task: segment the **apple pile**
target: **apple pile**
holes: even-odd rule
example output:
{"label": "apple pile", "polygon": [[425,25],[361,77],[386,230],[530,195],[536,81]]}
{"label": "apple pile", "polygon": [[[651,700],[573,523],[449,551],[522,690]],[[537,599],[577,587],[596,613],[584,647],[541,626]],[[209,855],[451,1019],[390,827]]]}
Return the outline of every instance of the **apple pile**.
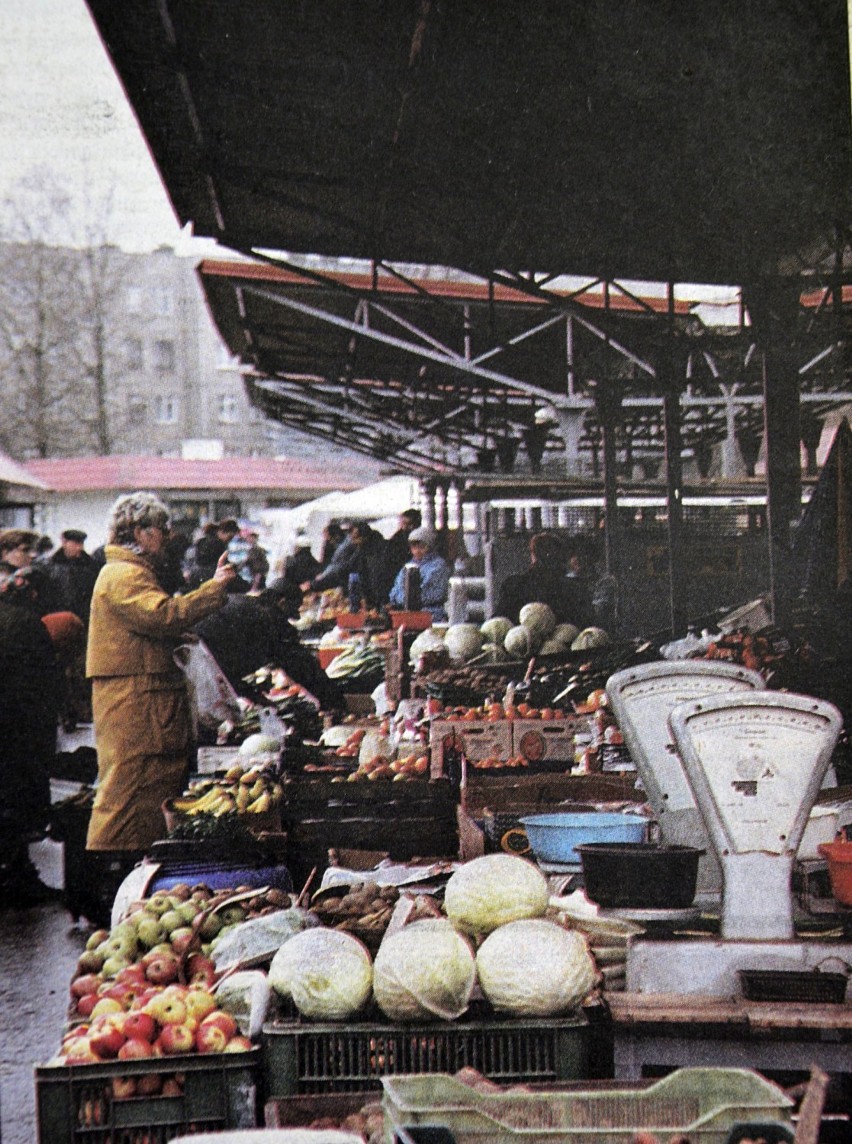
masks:
{"label": "apple pile", "polygon": [[122,1001],[127,1010],[137,993],[150,986],[197,984],[211,987],[216,979],[215,965],[209,954],[213,939],[246,920],[290,907],[293,896],[274,887],[258,892],[246,886],[216,891],[205,885],[189,886],[182,883],[132,904],[124,918],[110,930],[97,930],[90,937],[78,961],[71,987],[71,1017],[89,1019],[99,998],[106,996]]}
{"label": "apple pile", "polygon": [[358,769],[350,774],[344,781],[351,782],[366,780],[374,781],[383,779],[397,781],[403,781],[417,778],[426,774],[429,767],[428,755],[419,754],[393,760],[383,755],[377,755],[360,763]]}
{"label": "apple pile", "polygon": [[[200,982],[189,984],[150,985],[140,964],[121,971],[123,979],[102,992],[96,975],[82,975],[72,983],[72,993],[81,1003],[93,998],[87,1022],[76,1025],[66,1033],[54,1063],[71,1065],[119,1060],[123,1061],[198,1053],[242,1052],[252,1049],[252,1042],[241,1034],[235,1016],[219,1008],[212,990]],[[136,1093],[141,1078],[129,1078],[136,1082]]]}

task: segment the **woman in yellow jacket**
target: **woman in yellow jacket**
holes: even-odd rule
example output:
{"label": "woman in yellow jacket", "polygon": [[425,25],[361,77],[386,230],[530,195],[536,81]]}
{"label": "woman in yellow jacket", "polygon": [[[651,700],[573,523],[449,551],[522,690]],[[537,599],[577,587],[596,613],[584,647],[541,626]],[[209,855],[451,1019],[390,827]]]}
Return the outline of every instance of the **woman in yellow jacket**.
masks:
{"label": "woman in yellow jacket", "polygon": [[100,572],[93,593],[85,670],[92,681],[93,718],[98,762],[98,781],[87,839],[87,849],[112,859],[113,884],[133,866],[149,846],[167,833],[160,803],[183,792],[187,778],[192,735],[190,708],[184,678],[171,657],[182,636],[194,623],[218,609],[226,600],[226,585],[236,574],[223,554],[212,578],[187,595],[172,597],[161,588],[156,571],[164,553],[170,518],[166,506],[152,493],[138,492],[118,498],[111,513],[105,565]]}

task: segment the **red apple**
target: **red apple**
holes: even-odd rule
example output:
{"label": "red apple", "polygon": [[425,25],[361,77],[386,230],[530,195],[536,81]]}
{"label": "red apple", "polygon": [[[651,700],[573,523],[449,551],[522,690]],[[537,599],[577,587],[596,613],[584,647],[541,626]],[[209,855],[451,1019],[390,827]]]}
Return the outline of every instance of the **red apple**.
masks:
{"label": "red apple", "polygon": [[97,973],[86,973],[77,977],[71,982],[70,989],[72,997],[79,998],[88,995],[96,993],[102,982],[102,978]]}
{"label": "red apple", "polygon": [[203,1054],[223,1052],[228,1042],[225,1032],[216,1024],[208,1024],[204,1020],[195,1033],[195,1044],[198,1052]]}
{"label": "red apple", "polygon": [[82,1064],[101,1063],[101,1058],[94,1054],[91,1048],[87,1037],[80,1037],[69,1043],[67,1047],[62,1054],[66,1063],[71,1064]]}
{"label": "red apple", "polygon": [[93,993],[82,996],[77,999],[75,1009],[76,1013],[81,1017],[88,1018],[92,1013],[99,1000],[98,995]]}
{"label": "red apple", "polygon": [[254,1047],[252,1041],[244,1035],[238,1034],[230,1039],[225,1046],[224,1052],[228,1053],[249,1051]]}
{"label": "red apple", "polygon": [[155,984],[168,984],[177,980],[180,966],[179,958],[174,953],[168,954],[163,953],[155,956],[149,960],[146,958],[142,960],[145,965],[145,975],[148,981]]}
{"label": "red apple", "polygon": [[117,1057],[120,1049],[124,1045],[126,1038],[123,1032],[117,1025],[106,1024],[92,1031],[89,1039],[92,1052],[101,1059],[113,1059]]}
{"label": "red apple", "polygon": [[179,1096],[183,1094],[183,1086],[176,1076],[169,1076],[164,1079],[162,1083],[162,1087],[161,1091],[163,1096]]}
{"label": "red apple", "polygon": [[141,963],[135,962],[119,971],[115,979],[116,983],[127,984],[140,984],[144,986],[147,980],[144,967]]}
{"label": "red apple", "polygon": [[128,1013],[123,1023],[122,1030],[129,1039],[141,1039],[151,1043],[157,1036],[157,1022],[149,1013],[136,1010]]}
{"label": "red apple", "polygon": [[186,972],[187,978],[190,983],[198,982],[206,986],[212,986],[216,979],[217,972],[215,962],[210,958],[200,953],[194,953],[187,958]]}
{"label": "red apple", "polygon": [[199,1033],[205,1026],[214,1025],[220,1029],[225,1035],[226,1041],[228,1041],[237,1034],[239,1030],[237,1022],[233,1016],[221,1009],[217,1009],[210,1013],[203,1019],[199,1028]]}
{"label": "red apple", "polygon": [[195,1037],[192,1029],[181,1023],[171,1023],[164,1026],[157,1041],[165,1055],[178,1055],[191,1052],[194,1046]]}
{"label": "red apple", "polygon": [[182,926],[172,931],[169,936],[169,940],[173,950],[178,954],[183,954],[188,949],[195,939],[195,931],[188,926]]}
{"label": "red apple", "polygon": [[120,1001],[113,997],[99,996],[90,1016],[97,1017],[122,1012],[124,1007]]}
{"label": "red apple", "polygon": [[128,1099],[134,1097],[137,1092],[137,1085],[136,1080],[132,1077],[114,1077],[111,1084],[113,1098],[119,1100]]}
{"label": "red apple", "polygon": [[[157,1095],[161,1092],[163,1080],[161,1074],[151,1073],[143,1073],[136,1078],[137,1086],[137,1094],[141,1096],[146,1095]],[[151,1055],[157,1055],[155,1052]]]}
{"label": "red apple", "polygon": [[123,1060],[143,1058],[147,1058],[153,1056],[153,1048],[150,1042],[140,1037],[129,1037],[119,1049],[117,1055],[119,1059]]}

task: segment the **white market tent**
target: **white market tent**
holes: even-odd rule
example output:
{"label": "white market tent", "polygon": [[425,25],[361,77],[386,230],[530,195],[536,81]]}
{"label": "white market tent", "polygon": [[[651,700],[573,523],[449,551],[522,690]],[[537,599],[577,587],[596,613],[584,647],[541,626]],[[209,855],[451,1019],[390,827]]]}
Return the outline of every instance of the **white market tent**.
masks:
{"label": "white market tent", "polygon": [[366,520],[387,538],[397,529],[399,513],[406,509],[419,506],[420,498],[419,483],[408,476],[393,476],[351,492],[332,492],[291,509],[267,509],[260,513],[258,522],[262,545],[270,552],[270,563],[273,569],[294,550],[297,531],[305,533],[316,556],[320,554],[323,529],[330,520]]}

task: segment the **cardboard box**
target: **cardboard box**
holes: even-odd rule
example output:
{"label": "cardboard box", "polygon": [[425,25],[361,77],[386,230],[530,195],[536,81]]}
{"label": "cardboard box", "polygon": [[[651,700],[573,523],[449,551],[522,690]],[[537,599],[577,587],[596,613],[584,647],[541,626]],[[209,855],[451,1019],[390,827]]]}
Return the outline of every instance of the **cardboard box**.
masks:
{"label": "cardboard box", "polygon": [[445,774],[444,753],[447,744],[452,744],[466,756],[469,761],[476,761],[490,757],[508,759],[513,753],[512,729],[510,720],[448,720],[435,717],[430,722],[430,774],[435,779]]}
{"label": "cardboard box", "polygon": [[588,719],[583,716],[568,716],[557,720],[525,719],[516,719],[512,721],[513,744],[512,753],[523,756],[531,764],[563,764],[566,768],[574,765],[575,755],[575,737],[578,731],[587,729]]}

